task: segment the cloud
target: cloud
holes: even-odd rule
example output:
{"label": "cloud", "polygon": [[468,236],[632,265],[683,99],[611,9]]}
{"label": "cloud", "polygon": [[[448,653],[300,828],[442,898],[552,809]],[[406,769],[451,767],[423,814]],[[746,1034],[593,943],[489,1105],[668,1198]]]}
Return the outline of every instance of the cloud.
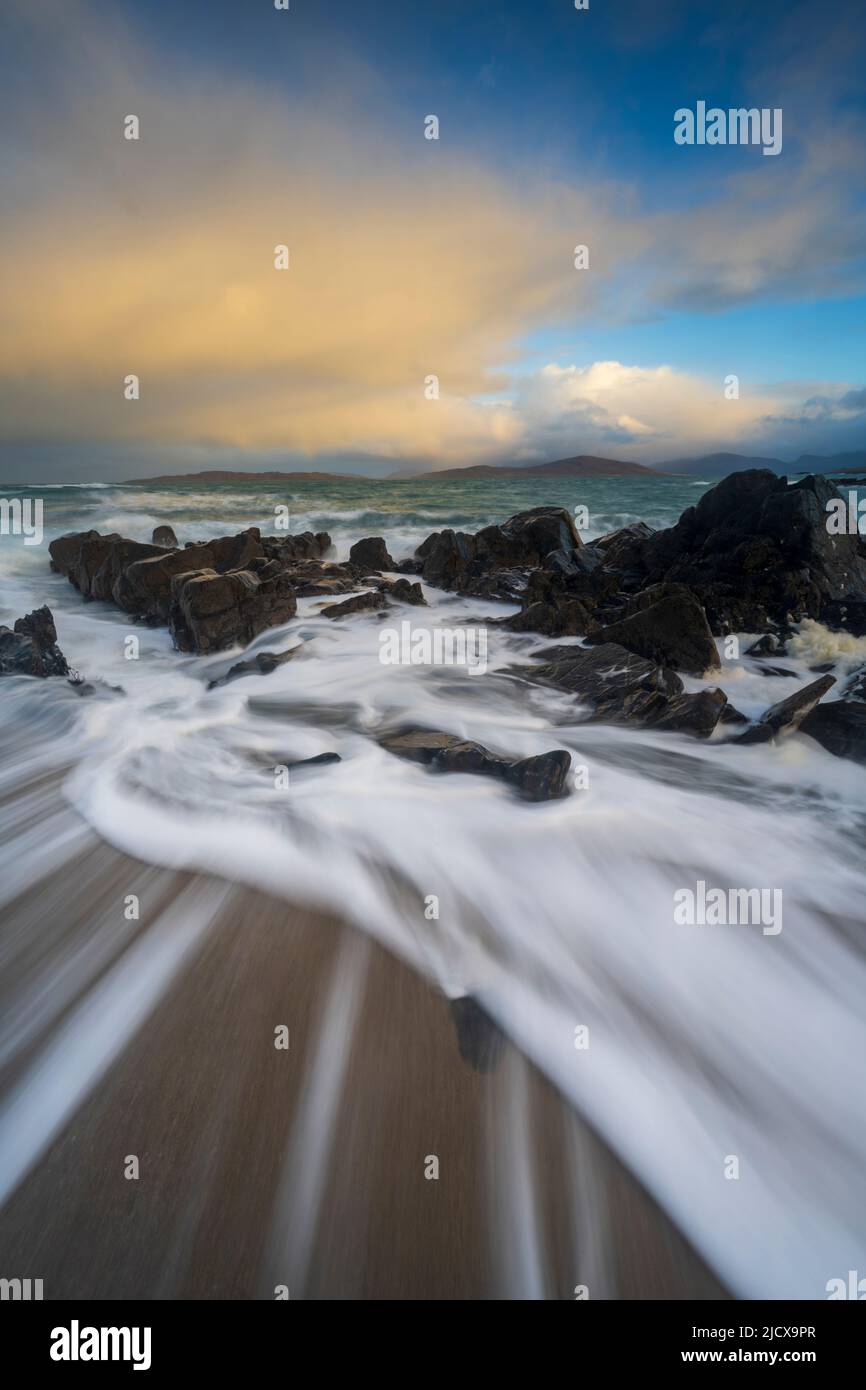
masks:
{"label": "cloud", "polygon": [[[425,466],[603,450],[649,459],[740,439],[796,414],[797,402],[772,391],[729,403],[719,386],[658,365],[551,364],[532,376],[518,372],[521,342],[540,327],[652,317],[671,305],[715,311],[735,302],[843,282],[863,230],[858,216],[849,216],[850,131],[828,152],[816,133],[799,166],[768,183],[764,167],[717,183],[688,209],[646,212],[636,189],[628,184],[555,182],[529,170],[492,169],[457,142],[423,140],[423,115],[409,122],[378,97],[374,75],[342,53],[333,70],[289,89],[190,65],[191,55],[153,51],[108,11],[71,0],[44,0],[12,6],[18,28],[0,95],[8,211],[0,235],[5,284],[0,294],[0,443],[132,454],[234,450],[245,457],[361,456]],[[131,112],[141,119],[141,140],[123,140],[123,120]],[[591,246],[591,271],[574,270],[575,243]],[[141,399],[125,401],[122,381],[131,372],[140,378]],[[289,246],[290,269],[274,269],[274,247]],[[439,378],[439,400],[427,400],[425,381]]]}

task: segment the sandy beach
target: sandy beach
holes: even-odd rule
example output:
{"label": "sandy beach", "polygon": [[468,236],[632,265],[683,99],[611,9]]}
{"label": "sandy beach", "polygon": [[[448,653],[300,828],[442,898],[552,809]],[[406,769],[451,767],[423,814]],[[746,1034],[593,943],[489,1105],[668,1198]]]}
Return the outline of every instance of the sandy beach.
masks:
{"label": "sandy beach", "polygon": [[[83,828],[71,835],[66,810],[41,787],[30,789],[31,808],[53,804],[68,841],[53,871],[6,906],[2,919],[3,1001],[17,999],[22,1008],[6,1013],[2,1108],[23,1142],[15,1157],[26,1170],[0,1214],[2,1268],[44,1280],[46,1299],[258,1299],[285,1285],[291,1299],[574,1299],[576,1285],[587,1285],[589,1298],[718,1298],[725,1292],[655,1204],[542,1076],[467,1006],[455,1006],[371,940],[335,920],[214,879],[156,870],[121,856]],[[124,921],[123,900],[133,892],[141,901],[140,921]],[[288,1050],[273,1045],[280,1024],[289,1028]],[[130,1155],[139,1158],[139,1178],[124,1177]],[[27,805],[17,805],[17,824],[27,834]],[[50,1006],[33,1007],[51,980]],[[424,1177],[437,1157],[439,1178]]]}

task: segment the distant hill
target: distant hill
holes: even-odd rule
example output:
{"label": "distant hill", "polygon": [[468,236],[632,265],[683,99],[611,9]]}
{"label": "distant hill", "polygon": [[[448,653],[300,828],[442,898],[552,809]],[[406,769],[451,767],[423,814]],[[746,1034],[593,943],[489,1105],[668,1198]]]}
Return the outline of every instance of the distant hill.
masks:
{"label": "distant hill", "polygon": [[358,482],[358,475],[349,475],[321,472],[252,472],[221,470],[212,470],[186,474],[162,475],[126,480],[127,485],[152,484],[227,482],[281,482],[350,480]]}
{"label": "distant hill", "polygon": [[635,463],[592,456],[578,456],[535,465],[475,465],[462,468],[451,468],[428,473],[411,475],[404,472],[392,475],[390,480],[411,480],[416,481],[462,479],[497,479],[533,478],[545,476],[581,477],[596,476],[636,475],[651,476],[659,470]]}
{"label": "distant hill", "polygon": [[735,453],[720,453],[691,458],[682,458],[666,461],[658,465],[658,472],[698,478],[722,477],[731,473],[751,469],[767,469],[778,474],[791,475],[802,473],[824,473],[833,475],[847,471],[860,472],[866,471],[866,450],[828,456],[802,455],[796,460],[788,462],[772,457],[748,456]]}

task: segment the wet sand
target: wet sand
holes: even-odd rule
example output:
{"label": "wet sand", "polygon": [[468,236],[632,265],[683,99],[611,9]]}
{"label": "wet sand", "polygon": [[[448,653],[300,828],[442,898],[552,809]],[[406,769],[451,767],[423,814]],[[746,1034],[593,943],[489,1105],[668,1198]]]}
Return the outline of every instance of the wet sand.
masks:
{"label": "wet sand", "polygon": [[[66,837],[50,873],[6,904],[0,925],[0,1111],[6,1131],[0,1173],[7,1195],[0,1216],[0,1263],[5,1276],[43,1278],[46,1299],[271,1299],[280,1285],[295,1299],[572,1299],[581,1284],[592,1298],[721,1298],[727,1294],[652,1200],[546,1080],[468,1004],[455,1006],[374,942],[330,918],[215,879],[155,869],[128,859],[97,839],[54,799],[38,833]],[[131,893],[140,897],[140,920],[125,920],[124,904]],[[289,1049],[275,1048],[275,1028],[289,1028]],[[15,823],[27,834],[28,809],[22,801]],[[124,1177],[132,1155],[138,1159],[139,1178]],[[42,788],[31,804],[46,806]]]}

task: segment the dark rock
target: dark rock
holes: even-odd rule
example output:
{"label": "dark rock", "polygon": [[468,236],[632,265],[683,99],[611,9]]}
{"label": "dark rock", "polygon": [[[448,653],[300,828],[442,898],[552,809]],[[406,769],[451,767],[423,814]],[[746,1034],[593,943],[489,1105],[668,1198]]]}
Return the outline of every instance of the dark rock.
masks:
{"label": "dark rock", "polygon": [[69,669],[65,658],[57,645],[57,635],[53,616],[46,605],[24,617],[16,620],[12,629],[0,624],[0,675],[26,675],[43,678],[51,676],[68,676]]}
{"label": "dark rock", "polygon": [[586,607],[579,599],[561,598],[552,598],[546,601],[540,601],[530,604],[519,613],[506,620],[502,626],[514,632],[536,632],[550,636],[588,636],[597,634],[601,629]]}
{"label": "dark rock", "polygon": [[460,1057],[480,1073],[490,1073],[498,1067],[505,1044],[505,1037],[499,1028],[477,1001],[470,996],[464,996],[450,1001],[449,1011],[456,1028]]}
{"label": "dark rock", "polygon": [[707,671],[720,669],[719,655],[703,609],[689,591],[685,590],[667,595],[625,618],[602,629],[596,640],[615,643],[660,665],[669,666],[700,678]]}
{"label": "dark rock", "polygon": [[761,636],[747,650],[745,655],[760,658],[770,655],[784,654],[784,644],[775,633],[769,632]]}
{"label": "dark rock", "polygon": [[320,610],[321,615],[333,619],[337,619],[357,613],[383,609],[387,607],[387,600],[382,593],[375,591],[363,593],[340,603],[328,605]]}
{"label": "dark rock", "polygon": [[848,700],[841,700],[819,705],[808,714],[800,726],[800,732],[814,739],[828,751],[836,756],[851,759],[859,763],[866,763],[866,704]]}
{"label": "dark rock", "polygon": [[[566,557],[581,549],[582,543],[567,509],[556,507],[538,507],[515,515],[503,524],[486,527],[475,535],[449,530],[433,533],[416,549],[415,558],[421,562],[423,578],[438,587],[463,591],[495,570],[519,570],[540,565],[550,553],[562,551]],[[476,587],[475,592],[481,596],[496,597],[488,588],[482,590]],[[509,597],[516,589],[513,581],[508,588]]]}
{"label": "dark rock", "polygon": [[686,732],[699,737],[708,737],[718,723],[726,703],[724,691],[712,689],[692,694],[684,694],[682,682],[675,672],[637,655],[614,643],[604,643],[590,648],[564,647],[543,653],[548,659],[546,663],[530,670],[530,678],[540,679],[577,695],[581,702],[590,706],[589,720],[633,724],[662,730]]}
{"label": "dark rock", "polygon": [[719,719],[719,725],[746,725],[750,723],[748,717],[735,708],[730,702],[727,702],[722,709]]}
{"label": "dark rock", "polygon": [[441,732],[424,730],[414,730],[400,734],[388,735],[380,740],[382,746],[395,755],[426,765],[438,771],[473,773],[497,777],[515,787],[526,800],[537,802],[562,796],[567,790],[566,780],[572,756],[563,749],[520,760],[510,760],[493,753],[478,743]]}
{"label": "dark rock", "polygon": [[264,537],[261,541],[263,551],[269,559],[275,559],[287,566],[302,560],[319,560],[331,549],[332,543],[329,533],[315,533],[307,532],[277,537]]}
{"label": "dark rock", "polygon": [[426,606],[426,601],[420,583],[411,584],[407,579],[401,578],[389,586],[387,591],[389,596],[396,601],[416,606]]}
{"label": "dark rock", "polygon": [[286,623],[296,612],[296,597],[289,579],[276,562],[270,562],[271,567],[255,573],[244,568],[220,574],[210,568],[176,575],[172,577],[169,628],[179,650],[207,654],[236,645],[246,645],[266,629]]}
{"label": "dark rock", "polygon": [[768,742],[779,734],[794,732],[810,712],[816,707],[823,696],[835,683],[835,678],[826,674],[775,705],[766,711],[759,722],[740,736],[738,742],[747,744]]}
{"label": "dark rock", "polygon": [[162,524],[154,528],[152,535],[152,541],[154,545],[166,548],[178,548],[179,544],[174,531],[170,525]]}
{"label": "dark rock", "polygon": [[[165,554],[164,547],[119,538],[110,546],[90,581],[89,596],[95,599],[112,601],[115,586],[126,567],[137,561]],[[81,550],[83,560],[85,555],[85,547]]]}
{"label": "dark rock", "polygon": [[673,528],[654,533],[642,544],[641,559],[648,579],[687,583],[705,607],[712,631],[759,630],[808,617],[819,618],[845,597],[866,598],[866,546],[858,535],[830,536],[826,503],[839,494],[823,476],[810,476],[789,487],[786,478],[761,470],[748,470],[730,475],[703,495],[695,506],[687,509]]}
{"label": "dark rock", "polygon": [[341,756],[335,752],[324,752],[305,759],[295,761],[291,761],[285,764],[290,770],[303,767],[337,764],[342,761]]}
{"label": "dark rock", "polygon": [[172,581],[179,575],[208,570],[221,574],[243,570],[253,558],[263,555],[258,528],[251,528],[234,536],[221,537],[206,543],[190,545],[181,550],[164,552],[154,557],[133,561],[121,574],[114,586],[113,595],[115,601],[122,609],[153,621],[167,621],[172,603]]}
{"label": "dark rock", "polygon": [[244,676],[254,674],[266,675],[292,659],[298,652],[303,644],[300,644],[281,653],[275,653],[267,651],[260,652],[250,659],[239,662],[231,666],[224,676],[208,681],[208,690],[219,687]]}
{"label": "dark rock", "polygon": [[349,559],[350,563],[367,572],[375,572],[384,570],[390,572],[395,570],[395,562],[388,552],[385,540],[379,537],[361,539],[350,548]]}
{"label": "dark rock", "polygon": [[857,636],[866,636],[866,598],[851,596],[824,604],[821,613],[821,621],[833,631],[843,630]]}

